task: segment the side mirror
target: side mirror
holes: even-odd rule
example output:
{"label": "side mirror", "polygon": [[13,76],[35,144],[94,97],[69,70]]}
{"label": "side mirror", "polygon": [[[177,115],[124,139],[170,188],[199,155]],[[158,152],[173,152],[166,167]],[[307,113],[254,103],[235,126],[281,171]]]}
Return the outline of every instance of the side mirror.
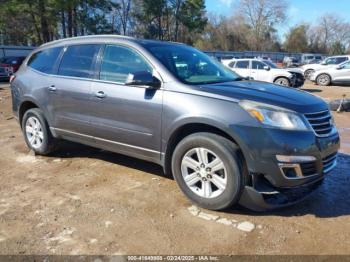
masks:
{"label": "side mirror", "polygon": [[132,75],[131,73],[129,74],[125,83],[125,85],[136,86],[142,86],[147,88],[154,89],[160,88],[161,84],[161,81],[152,75],[153,74],[147,71],[140,71],[138,72],[134,72]]}
{"label": "side mirror", "polygon": [[328,64],[324,61],[323,61],[319,64],[323,65],[327,65]]}
{"label": "side mirror", "polygon": [[343,67],[339,65],[335,67],[337,70],[341,70]]}
{"label": "side mirror", "polygon": [[270,67],[268,66],[264,66],[263,69],[267,71],[271,70],[270,69]]}

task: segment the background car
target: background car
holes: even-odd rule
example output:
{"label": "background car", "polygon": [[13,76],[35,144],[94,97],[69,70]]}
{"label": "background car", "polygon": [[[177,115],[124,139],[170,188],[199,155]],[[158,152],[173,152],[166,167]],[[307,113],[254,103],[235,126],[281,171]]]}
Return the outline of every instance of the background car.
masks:
{"label": "background car", "polygon": [[0,80],[4,80],[2,79],[8,80],[10,76],[18,70],[22,63],[25,59],[26,58],[22,56],[20,57],[9,56],[11,57],[4,57],[0,58]]}
{"label": "background car", "polygon": [[310,74],[317,70],[331,67],[335,67],[335,66],[340,64],[343,62],[350,60],[350,56],[348,55],[344,55],[342,56],[335,56],[329,57],[324,60],[320,63],[318,63],[308,64],[301,67],[304,73],[304,75],[306,79],[310,79]]}
{"label": "background car", "polygon": [[301,87],[304,83],[304,79],[303,74],[301,70],[296,68],[284,69],[278,67],[273,63],[269,60],[249,59],[235,59],[228,62],[226,60],[224,64],[225,65],[235,72],[243,77],[247,77],[255,80],[269,82],[285,86],[296,87]]}
{"label": "background car", "polygon": [[303,54],[301,57],[300,62],[303,66],[304,65],[312,63],[317,63],[322,61],[323,60],[323,56],[320,54]]}
{"label": "background car", "polygon": [[283,66],[286,67],[296,67],[300,66],[300,61],[295,57],[293,57],[285,56],[283,60]]}
{"label": "background car", "polygon": [[310,80],[314,82],[318,85],[325,86],[327,86],[333,83],[336,84],[350,84],[350,61],[347,61],[337,66],[318,70],[312,73],[310,77]]}

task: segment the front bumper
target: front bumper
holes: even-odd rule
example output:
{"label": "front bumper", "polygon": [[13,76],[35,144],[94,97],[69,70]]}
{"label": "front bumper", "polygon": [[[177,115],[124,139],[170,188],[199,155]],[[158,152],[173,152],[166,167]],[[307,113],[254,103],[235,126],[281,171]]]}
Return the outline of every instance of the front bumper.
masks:
{"label": "front bumper", "polygon": [[315,72],[311,73],[311,74],[309,78],[310,81],[315,82],[316,82],[317,75],[316,72]]}
{"label": "front bumper", "polygon": [[[251,179],[251,183],[246,187],[242,195],[240,203],[245,206],[255,210],[264,210],[293,204],[303,199],[315,189],[321,182],[326,174],[330,172],[336,165],[337,153],[340,146],[340,142],[338,133],[334,127],[331,135],[324,137],[316,136],[313,131],[291,131],[267,128],[247,127],[242,127],[236,129],[244,140],[244,144],[242,150],[246,160]],[[297,156],[287,161],[276,156]]]}
{"label": "front bumper", "polygon": [[293,76],[291,80],[291,87],[298,88],[303,86],[305,81],[304,75],[300,73],[289,72],[293,74]]}

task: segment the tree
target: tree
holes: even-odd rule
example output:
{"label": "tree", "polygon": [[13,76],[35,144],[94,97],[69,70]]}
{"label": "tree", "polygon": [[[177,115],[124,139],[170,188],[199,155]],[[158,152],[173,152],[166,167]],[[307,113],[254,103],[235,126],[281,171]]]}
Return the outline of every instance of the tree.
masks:
{"label": "tree", "polygon": [[238,10],[245,20],[246,24],[251,28],[252,37],[251,35],[252,45],[253,50],[262,50],[269,46],[265,40],[274,38],[273,34],[276,30],[275,31],[275,26],[285,21],[286,17],[287,4],[285,0],[240,0],[238,6]]}
{"label": "tree", "polygon": [[284,49],[289,52],[300,52],[302,53],[309,52],[308,32],[309,26],[305,24],[301,24],[293,27],[290,30],[286,37],[286,39],[284,43]]}

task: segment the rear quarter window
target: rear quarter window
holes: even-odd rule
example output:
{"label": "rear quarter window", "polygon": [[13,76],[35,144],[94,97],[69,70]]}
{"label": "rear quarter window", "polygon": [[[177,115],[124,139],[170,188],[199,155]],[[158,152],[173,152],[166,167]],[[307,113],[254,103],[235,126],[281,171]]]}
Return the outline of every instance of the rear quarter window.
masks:
{"label": "rear quarter window", "polygon": [[58,47],[54,48],[51,48],[40,51],[33,54],[28,61],[27,65],[32,68],[39,71],[44,73],[51,74],[55,73],[54,71],[55,65],[60,54],[63,48],[64,47]]}

